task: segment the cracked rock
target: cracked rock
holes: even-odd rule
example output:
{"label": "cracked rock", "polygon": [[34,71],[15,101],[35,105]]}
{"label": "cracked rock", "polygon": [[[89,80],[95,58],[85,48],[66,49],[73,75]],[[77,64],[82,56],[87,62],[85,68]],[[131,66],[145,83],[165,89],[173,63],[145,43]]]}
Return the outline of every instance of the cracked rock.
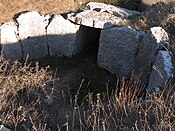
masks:
{"label": "cracked rock", "polygon": [[2,56],[4,59],[17,60],[21,60],[22,58],[22,49],[17,33],[18,35],[17,27],[16,23],[12,22],[7,22],[9,23],[6,23],[0,26],[0,39],[2,51]]}
{"label": "cracked rock", "polygon": [[101,31],[100,42],[98,54],[97,62],[100,67],[104,68],[109,71],[115,74],[116,76],[121,77],[129,77],[131,72],[134,68],[134,62],[137,51],[138,53],[139,45],[143,32],[140,32],[133,29],[129,27],[114,27],[116,28],[106,29]]}
{"label": "cracked rock", "polygon": [[141,43],[140,44],[140,48],[135,60],[134,72],[133,73],[134,78],[136,81],[139,80],[144,84],[147,85],[148,83],[151,72],[151,69],[155,60],[157,54],[159,50],[164,49],[165,49],[169,42],[169,38],[168,35],[165,30],[161,27],[152,27],[148,33],[144,36]]}
{"label": "cracked rock", "polygon": [[50,23],[47,28],[47,36],[48,40],[49,50],[51,56],[72,56],[75,49],[75,46],[76,34],[80,27],[80,25],[76,25],[72,23],[68,20],[64,19],[61,15],[55,15],[51,22]]}
{"label": "cracked rock", "polygon": [[18,25],[19,37],[20,37],[23,49],[24,60],[29,54],[29,59],[36,59],[47,56],[48,54],[47,40],[46,33],[46,29],[45,29],[49,22],[50,15],[45,16],[41,16],[38,12],[34,11],[33,12],[29,12],[22,14],[16,19],[18,23]]}
{"label": "cracked rock", "polygon": [[110,28],[115,25],[118,25],[119,26],[124,24],[128,22],[128,21],[119,17],[118,17],[106,12],[99,12],[92,10],[85,10],[85,11],[77,13],[74,13],[68,14],[68,19],[73,22],[77,24],[86,26],[95,28],[104,29]]}

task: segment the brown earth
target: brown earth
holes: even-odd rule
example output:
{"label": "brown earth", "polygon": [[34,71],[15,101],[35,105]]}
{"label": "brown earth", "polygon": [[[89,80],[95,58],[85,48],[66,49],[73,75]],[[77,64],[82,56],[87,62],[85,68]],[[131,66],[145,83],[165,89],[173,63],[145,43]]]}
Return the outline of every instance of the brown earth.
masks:
{"label": "brown earth", "polygon": [[13,16],[18,13],[24,11],[32,11],[34,10],[40,12],[42,14],[57,14],[70,11],[73,10],[75,10],[77,6],[81,4],[84,1],[82,0],[77,0],[77,2],[74,2],[74,0],[64,0],[64,2],[61,0],[22,0],[24,1],[18,0],[0,0],[0,23],[2,23],[10,20],[13,19]]}
{"label": "brown earth", "polygon": [[[124,0],[63,0],[65,1],[59,0],[22,0],[24,1],[18,0],[0,0],[0,23],[3,23],[13,19],[13,16],[18,13],[24,11],[32,11],[34,10],[39,12],[42,14],[58,14],[67,12],[75,10],[79,8],[82,4],[87,2],[90,1],[94,1],[107,3],[117,5],[121,3],[127,3],[122,1],[126,1]],[[137,2],[140,1],[144,4],[146,5],[150,5],[160,1],[165,3],[174,2],[175,0],[136,0]],[[130,0],[126,0],[132,3],[134,1]]]}

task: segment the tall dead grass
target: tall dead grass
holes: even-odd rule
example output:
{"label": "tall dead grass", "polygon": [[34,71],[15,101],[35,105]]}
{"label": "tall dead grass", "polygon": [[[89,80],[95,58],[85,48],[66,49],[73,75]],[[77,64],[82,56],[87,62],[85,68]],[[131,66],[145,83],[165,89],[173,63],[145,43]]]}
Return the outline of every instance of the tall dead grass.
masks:
{"label": "tall dead grass", "polygon": [[[51,102],[50,90],[52,89],[54,82],[53,76],[50,74],[49,69],[48,67],[44,69],[39,67],[38,63],[35,64],[35,66],[31,66],[31,64],[26,61],[25,63],[21,63],[17,61],[11,62],[1,59],[0,60],[0,123],[6,125],[10,126],[12,130],[26,130],[37,123],[36,121],[42,120],[44,118],[40,118],[40,114],[39,111],[43,103],[47,103]],[[38,127],[41,124],[39,123]],[[35,128],[37,127],[33,127],[31,128]]]}
{"label": "tall dead grass", "polygon": [[61,94],[57,94],[59,87],[54,86],[56,81],[49,69],[40,68],[37,62],[34,66],[26,62],[22,64],[18,62],[11,63],[7,61],[1,60],[0,63],[0,100],[0,123],[13,130],[33,130],[37,131],[40,130],[44,131],[53,130],[63,131],[90,130],[94,131],[99,130],[105,131],[110,130],[132,130],[136,131],[145,130],[167,130],[171,131],[175,130],[175,98],[174,85],[171,85],[171,81],[163,90],[157,94],[144,94],[143,91],[144,87],[142,87],[141,83],[122,80],[118,80],[116,86],[116,90],[112,93],[108,91],[108,83],[106,83],[106,92],[99,92],[97,95],[90,92],[86,95],[81,103],[79,101],[80,96],[82,97],[79,91],[82,88],[83,80],[78,90],[74,96],[70,95],[75,93],[69,92],[65,94],[63,93],[65,100],[69,95],[70,102],[65,102],[64,107],[56,106],[58,102],[63,102],[65,101],[58,101]]}
{"label": "tall dead grass", "polygon": [[[116,90],[116,92],[109,96],[108,92],[102,95],[100,94],[96,94],[96,100],[94,101],[92,97],[94,95],[89,94],[87,98],[88,104],[86,111],[83,106],[74,105],[74,116],[79,122],[79,128],[82,130],[101,130],[105,131],[110,130],[132,130],[136,131],[145,130],[168,130],[173,131],[175,128],[175,95],[174,90],[170,89],[166,92],[167,87],[164,91],[157,94],[148,94],[144,97],[140,94],[142,94],[138,83],[131,84],[128,80],[128,82],[121,82],[120,86],[120,91]],[[72,125],[75,126],[75,124]]]}

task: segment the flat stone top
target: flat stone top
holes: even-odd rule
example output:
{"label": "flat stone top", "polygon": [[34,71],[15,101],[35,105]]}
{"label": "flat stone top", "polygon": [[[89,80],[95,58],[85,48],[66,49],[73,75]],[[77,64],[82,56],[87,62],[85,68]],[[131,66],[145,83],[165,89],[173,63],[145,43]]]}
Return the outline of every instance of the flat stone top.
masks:
{"label": "flat stone top", "polygon": [[137,15],[141,15],[141,13],[137,11],[130,10],[123,8],[107,4],[96,2],[88,2],[90,3],[86,4],[87,5],[85,6],[91,10],[95,10],[101,12],[107,12],[123,19],[127,19],[131,16]]}
{"label": "flat stone top", "polygon": [[123,8],[117,7],[115,6],[102,3],[94,2],[90,2],[85,6],[89,9],[81,12],[79,12],[68,14],[68,19],[73,22],[77,24],[78,24],[90,27],[103,29],[110,28],[113,26],[118,25],[116,26],[128,25],[125,23],[127,23],[130,16],[138,15],[142,14],[139,12],[130,10]]}
{"label": "flat stone top", "polygon": [[127,20],[121,18],[113,15],[109,13],[105,12],[99,12],[92,10],[85,10],[82,12],[78,13],[74,13],[68,14],[68,19],[73,22],[77,24],[84,25],[90,27],[103,29],[110,28],[115,25],[120,25],[125,22],[127,22]]}

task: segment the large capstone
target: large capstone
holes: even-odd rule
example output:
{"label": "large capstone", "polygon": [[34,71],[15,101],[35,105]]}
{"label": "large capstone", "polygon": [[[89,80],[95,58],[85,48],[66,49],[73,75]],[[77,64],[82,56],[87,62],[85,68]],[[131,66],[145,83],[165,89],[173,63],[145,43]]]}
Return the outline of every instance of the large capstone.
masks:
{"label": "large capstone", "polygon": [[50,15],[45,16],[41,16],[38,12],[34,11],[33,12],[29,12],[22,14],[16,19],[19,25],[18,32],[19,30],[19,37],[20,37],[23,48],[23,50],[24,60],[28,55],[29,57],[29,59],[36,59],[47,56],[48,54],[47,40],[46,33],[46,29],[45,29],[49,22]]}
{"label": "large capstone", "polygon": [[169,42],[169,38],[168,35],[163,28],[159,27],[152,27],[143,38],[141,43],[140,44],[140,48],[135,60],[134,73],[133,72],[134,78],[137,82],[138,80],[142,82],[143,84],[147,85],[149,80],[150,75],[152,68],[154,62],[157,54],[159,50],[166,48]]}
{"label": "large capstone", "polygon": [[174,66],[172,56],[171,56],[169,51],[159,51],[156,57],[156,59],[153,65],[152,70],[150,77],[149,82],[147,89],[147,90],[149,93],[153,92],[157,92],[165,86],[167,81],[174,77]]}
{"label": "large capstone", "polygon": [[4,59],[17,60],[21,60],[22,58],[22,48],[20,43],[19,40],[18,34],[17,27],[16,23],[12,22],[7,22],[9,23],[6,23],[0,26],[0,42],[2,50],[2,56]]}
{"label": "large capstone", "polygon": [[131,72],[134,68],[135,57],[137,53],[139,48],[139,44],[141,40],[143,33],[135,30],[129,27],[116,27],[114,28],[103,30],[101,31],[100,42],[98,56],[98,60],[97,62],[100,67],[104,68],[109,71],[115,74],[116,76],[121,77],[129,77]]}
{"label": "large capstone", "polygon": [[86,4],[86,8],[87,6],[90,10],[94,10],[100,12],[107,12],[113,15],[124,19],[128,19],[130,17],[137,15],[141,15],[141,13],[137,11],[134,11],[119,7],[115,6],[102,3],[96,2],[88,2],[90,3]]}
{"label": "large capstone", "polygon": [[120,17],[118,17],[106,12],[99,12],[92,10],[86,10],[82,12],[68,14],[68,19],[73,22],[77,24],[83,25],[86,26],[95,28],[104,29],[110,28],[115,25],[122,25],[128,22],[126,21],[128,20],[123,19]]}

